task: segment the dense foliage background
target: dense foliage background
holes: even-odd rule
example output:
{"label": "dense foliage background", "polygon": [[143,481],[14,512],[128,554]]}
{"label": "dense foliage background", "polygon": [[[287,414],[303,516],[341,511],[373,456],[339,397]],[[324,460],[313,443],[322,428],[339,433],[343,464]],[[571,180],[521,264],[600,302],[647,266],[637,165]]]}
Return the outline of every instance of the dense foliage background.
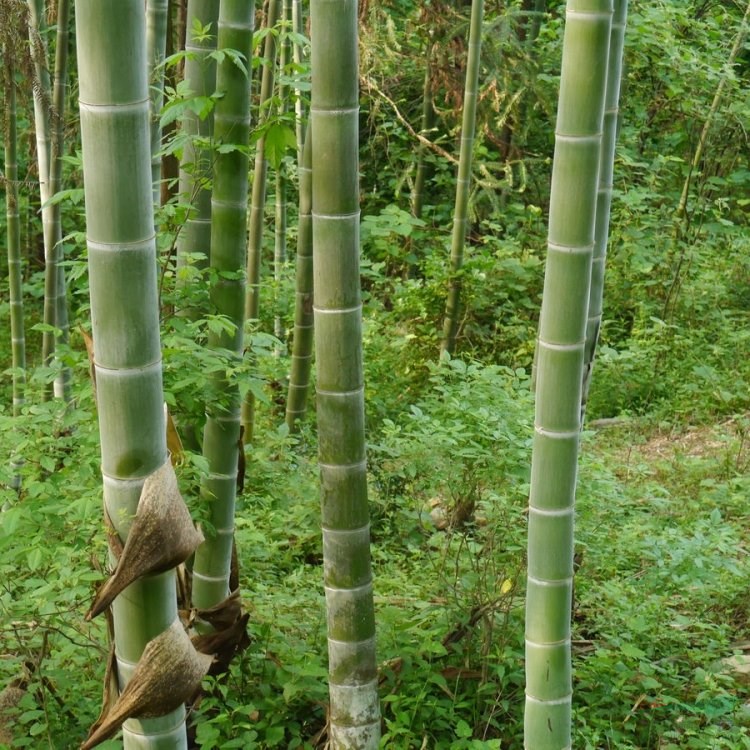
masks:
{"label": "dense foliage background", "polygon": [[[360,2],[362,253],[369,450],[384,748],[521,748],[525,522],[533,409],[530,380],[542,280],[564,2],[551,2],[535,39],[527,37],[527,2],[487,2],[469,240],[457,358],[438,366],[437,353],[447,282],[447,262],[464,74],[469,3]],[[734,66],[726,64],[746,6],[741,2],[630,0],[602,337],[588,409],[578,493],[578,571],[575,596],[575,748],[750,748],[742,677],[721,661],[747,648],[747,499],[750,488],[750,278],[749,49],[745,42]],[[21,188],[30,384],[24,416],[12,421],[9,371],[0,382],[0,457],[24,456],[22,494],[7,489],[12,471],[3,457],[0,470],[0,689],[23,675],[26,691],[16,710],[0,723],[0,747],[75,747],[97,714],[106,647],[102,625],[82,622],[94,586],[103,576],[107,545],[101,519],[98,434],[84,336],[89,327],[75,73],[71,75],[63,210],[73,332],[65,360],[73,369],[75,400],[68,409],[35,396],[54,373],[40,365],[43,270],[30,81],[20,79]],[[282,426],[287,361],[268,332],[279,314],[291,329],[292,263],[285,280],[269,284],[244,381],[260,399],[257,438],[250,449],[236,532],[253,643],[225,680],[210,685],[198,711],[197,744],[206,748],[316,747],[322,743],[326,718],[325,618],[321,580],[314,415],[293,436]],[[180,294],[205,295],[204,278],[178,291],[170,264],[171,249],[185,209],[175,202],[159,213],[166,399],[183,421],[199,420],[206,373],[224,364],[202,347],[211,319],[193,321],[172,314]],[[437,120],[424,155],[431,172],[421,220],[409,213],[426,59],[430,60]],[[202,517],[196,489],[204,466],[198,453],[186,450],[179,477],[196,518]],[[8,290],[0,278],[0,365],[10,367]],[[721,79],[728,79],[698,168],[690,165]],[[676,211],[687,179],[690,197],[684,215]]]}

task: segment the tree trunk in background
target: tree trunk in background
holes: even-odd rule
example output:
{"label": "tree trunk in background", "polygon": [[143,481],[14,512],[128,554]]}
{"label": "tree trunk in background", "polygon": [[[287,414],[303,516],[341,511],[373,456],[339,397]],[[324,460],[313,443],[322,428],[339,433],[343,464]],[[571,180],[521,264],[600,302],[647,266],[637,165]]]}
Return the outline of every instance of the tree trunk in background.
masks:
{"label": "tree trunk in background", "polygon": [[586,334],[586,346],[584,354],[584,374],[582,387],[581,418],[583,424],[601,325],[603,306],[604,280],[613,184],[613,173],[619,111],[619,102],[623,52],[628,5],[628,0],[614,0],[614,8],[607,73],[606,97],[603,126],[601,159],[599,169],[599,183],[597,195],[596,222]]}
{"label": "tree trunk in background", "polygon": [[471,169],[475,130],[476,109],[484,4],[483,0],[472,0],[472,4],[461,136],[460,158],[458,171],[452,237],[449,285],[441,344],[441,354],[446,353],[450,355],[454,353],[459,320],[461,288],[462,284],[460,275],[463,264],[464,249],[468,224],[468,209],[471,179]]}
{"label": "tree trunk in background", "polygon": [[613,0],[569,0],[565,28],[549,215],[549,239],[537,353],[535,427],[532,458],[528,529],[528,566],[526,612],[526,672],[525,747],[534,750],[563,750],[571,747],[571,718],[572,694],[570,626],[573,577],[574,505],[580,425],[581,390],[596,211],[608,53]]}
{"label": "tree trunk in background", "polygon": [[[227,55],[217,69],[217,90],[223,94],[217,101],[214,116],[214,135],[218,146],[233,144],[237,149],[215,155],[213,194],[212,198],[211,263],[216,279],[211,288],[211,313],[228,317],[233,325],[233,332],[209,332],[208,346],[216,350],[226,350],[238,362],[242,360],[245,298],[246,211],[248,188],[248,163],[247,150],[250,126],[250,85],[254,3],[247,0],[221,0],[219,23],[218,49],[233,49],[243,54],[246,71],[242,71]],[[234,516],[240,443],[240,396],[238,383],[223,372],[213,375],[206,407],[207,419],[204,433],[203,454],[209,464],[209,473],[202,485],[202,496],[211,508],[211,524],[215,530],[196,551],[193,569],[192,604],[202,610],[220,603],[228,596],[234,529]]]}
{"label": "tree trunk in background", "polygon": [[[145,16],[143,0],[76,0],[76,21],[87,234],[94,353],[101,446],[105,512],[120,538],[125,541],[137,508],[144,481],[167,461],[163,400],[150,158],[149,96],[146,66]],[[121,689],[128,680],[147,643],[172,625],[177,618],[174,569],[140,579],[126,588],[112,603],[117,668]],[[124,722],[124,748],[158,750],[187,748],[184,707],[180,707],[162,717]]]}
{"label": "tree trunk in background", "polygon": [[358,124],[359,110],[356,0],[311,0],[312,69],[313,73],[311,113],[313,204],[314,301],[317,374],[317,405],[325,588],[328,617],[328,633],[331,746],[336,750],[352,749],[373,750],[379,746],[380,722],[375,651],[375,630],[370,551],[370,530],[367,494],[359,257]]}

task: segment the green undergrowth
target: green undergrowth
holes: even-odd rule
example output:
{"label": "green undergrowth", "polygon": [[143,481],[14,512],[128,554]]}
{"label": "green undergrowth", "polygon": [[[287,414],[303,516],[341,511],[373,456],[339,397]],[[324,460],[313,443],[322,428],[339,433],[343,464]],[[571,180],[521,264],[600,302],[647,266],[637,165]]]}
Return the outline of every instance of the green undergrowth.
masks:
{"label": "green undergrowth", "polygon": [[[422,395],[370,433],[372,529],[384,748],[522,748],[523,689],[523,579],[532,403],[525,371],[454,361],[430,368]],[[578,496],[577,569],[574,610],[575,747],[597,749],[750,748],[742,686],[720,663],[748,640],[746,511],[749,419],[739,416],[710,426],[672,428],[629,418],[584,433]],[[105,560],[105,537],[100,516],[98,453],[91,400],[84,398],[64,415],[53,407],[34,407],[17,435],[17,444],[31,457],[29,443],[41,425],[57,437],[37,446],[43,459],[26,461],[24,495],[17,501],[7,491],[0,529],[1,685],[25,675],[27,690],[12,720],[19,736],[10,747],[70,747],[79,742],[98,711],[106,642],[101,624],[85,625],[83,617]],[[206,681],[204,698],[191,716],[202,748],[323,748],[326,738],[326,643],[314,443],[310,423],[292,438],[267,408],[261,421],[266,439],[249,457],[237,523],[243,597],[250,615],[251,645],[224,678]]]}

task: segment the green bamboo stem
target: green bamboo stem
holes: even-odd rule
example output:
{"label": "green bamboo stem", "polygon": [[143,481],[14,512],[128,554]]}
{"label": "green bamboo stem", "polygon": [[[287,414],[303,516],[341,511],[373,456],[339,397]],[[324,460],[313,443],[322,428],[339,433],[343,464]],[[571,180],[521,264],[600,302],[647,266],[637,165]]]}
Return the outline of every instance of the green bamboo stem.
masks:
{"label": "green bamboo stem", "polygon": [[159,122],[159,116],[164,102],[164,70],[160,68],[165,58],[166,53],[169,0],[147,0],[146,4],[147,26],[147,55],[151,102],[151,163],[154,204],[158,205],[160,201],[161,159],[159,152],[161,148],[161,128]]}
{"label": "green bamboo stem", "polygon": [[[34,106],[35,132],[40,193],[45,261],[45,283],[43,321],[49,328],[42,333],[42,358],[45,365],[52,367],[55,350],[55,325],[58,288],[56,276],[56,244],[55,221],[53,214],[54,207],[47,203],[52,195],[50,181],[51,147],[50,131],[51,127],[52,91],[44,34],[46,27],[46,20],[43,0],[28,0],[30,44],[36,79],[36,85],[32,87]],[[52,379],[44,384],[42,392],[43,400],[49,400],[54,394],[54,385]]]}
{"label": "green bamboo stem", "polygon": [[[187,136],[180,165],[178,189],[183,201],[191,206],[190,213],[177,238],[176,249],[178,270],[193,265],[198,268],[205,268],[210,261],[212,155],[211,150],[200,145],[197,140],[210,141],[213,133],[213,112],[202,120],[193,112],[187,111],[182,120],[182,130]],[[188,0],[187,13],[187,38],[185,48],[188,54],[185,61],[185,80],[194,96],[211,96],[215,91],[216,63],[210,55],[216,48],[216,27],[219,10],[219,0]],[[197,38],[192,34],[194,22],[210,27],[208,36]],[[191,284],[191,274],[178,273],[178,284]]]}
{"label": "green bamboo stem", "polygon": [[476,109],[484,4],[483,0],[472,0],[468,53],[463,111],[461,143],[456,192],[452,236],[449,287],[446,305],[441,344],[441,356],[445,353],[450,355],[454,353],[459,320],[461,289],[461,273],[468,222],[468,209],[470,190],[472,156],[475,132]]}
{"label": "green bamboo stem", "polygon": [[[12,51],[6,48],[3,50],[5,99],[4,136],[5,177],[7,237],[12,369],[12,412],[14,417],[19,417],[25,402],[26,372],[25,339],[23,308],[22,273],[22,261],[18,196],[17,137],[15,74]],[[20,469],[22,462],[21,456],[12,456],[11,466],[14,471],[11,481],[11,488],[18,491],[21,486]]]}
{"label": "green bamboo stem", "polygon": [[[302,164],[305,141],[305,106],[301,91],[297,91],[295,99],[295,129],[297,145],[297,161],[298,167]],[[300,37],[304,35],[304,26],[301,0],[292,0],[292,28],[296,36]],[[292,58],[298,76],[304,62],[302,46],[295,38],[292,48]]]}
{"label": "green bamboo stem", "polygon": [[[37,84],[33,89],[37,151],[45,258],[45,287],[43,321],[49,328],[43,332],[42,355],[45,365],[54,366],[57,343],[66,344],[68,339],[68,321],[65,276],[60,264],[63,257],[62,233],[60,215],[60,204],[49,205],[48,200],[59,191],[61,183],[65,101],[67,90],[67,70],[69,5],[68,0],[58,0],[55,65],[54,70],[54,88],[51,87],[46,46],[43,40],[45,18],[42,0],[29,0],[29,30]],[[58,366],[54,381],[44,384],[43,393],[45,400],[54,396],[70,401],[70,369],[65,366]]]}
{"label": "green bamboo stem", "polygon": [[[247,289],[245,307],[245,320],[258,323],[260,308],[260,272],[263,238],[267,164],[265,153],[265,139],[262,135],[256,143],[256,147],[248,224],[249,224],[247,254]],[[273,91],[276,59],[276,36],[272,32],[279,16],[280,0],[268,0],[265,26],[268,32],[265,38],[263,70],[260,89],[257,127],[262,128],[266,121]],[[247,444],[252,443],[254,428],[255,400],[252,391],[248,391],[242,406],[243,441]]]}
{"label": "green bamboo stem", "polygon": [[599,336],[603,309],[604,281],[612,194],[615,150],[619,112],[619,100],[628,0],[614,0],[614,8],[607,71],[606,97],[603,123],[602,146],[597,197],[595,237],[592,264],[590,293],[586,332],[586,345],[584,353],[584,374],[582,387],[581,422],[584,419]]}
{"label": "green bamboo stem", "polygon": [[[62,188],[62,159],[64,140],[64,118],[68,86],[68,57],[70,6],[69,0],[58,0],[56,42],[51,124],[52,136],[50,158],[49,196],[53,196]],[[69,338],[69,326],[67,296],[67,287],[64,269],[61,263],[64,258],[64,250],[61,219],[61,204],[57,203],[51,207],[51,218],[54,236],[54,246],[52,256],[52,266],[49,270],[55,287],[53,296],[55,309],[54,324],[58,334],[54,342],[56,351],[58,344],[67,345]],[[63,399],[67,404],[71,399],[71,371],[67,365],[61,364],[58,368],[53,387],[55,397]]]}
{"label": "green bamboo stem", "polygon": [[531,750],[563,750],[571,747],[571,713],[572,699],[570,617],[572,595],[574,506],[580,421],[580,402],[595,223],[608,52],[613,0],[568,0],[550,201],[548,250],[537,352],[536,410],[529,507],[527,596],[526,603],[526,672],[525,747]]}
{"label": "green bamboo stem", "polygon": [[312,69],[313,73],[311,114],[313,202],[314,308],[317,372],[317,412],[323,536],[324,578],[328,619],[330,718],[329,736],[333,750],[378,748],[380,727],[375,650],[375,633],[366,473],[360,289],[359,284],[358,100],[357,0],[311,0]]}
{"label": "green bamboo stem", "polygon": [[[427,51],[422,101],[423,105],[420,134],[428,138],[435,124],[436,115],[433,103],[432,84],[432,71],[431,60],[433,45],[429,45]],[[424,158],[426,149],[424,143],[420,141],[417,146],[416,159],[416,170],[411,202],[412,214],[415,218],[422,218],[424,190],[428,169]]]}
{"label": "green bamboo stem", "polygon": [[[144,480],[167,461],[163,400],[150,157],[149,95],[146,64],[144,0],[76,0],[76,27],[90,290],[105,510],[118,535],[124,542],[135,514]],[[174,570],[145,577],[127,587],[112,603],[117,668],[121,689],[127,682],[147,642],[168,628],[177,618]],[[124,747],[128,750],[186,750],[185,712],[183,706],[164,716],[123,723]]]}
{"label": "green bamboo stem", "polygon": [[[285,169],[285,160],[282,160],[276,171],[275,212],[274,277],[276,285],[277,295],[276,314],[274,318],[274,334],[282,343],[286,336],[283,320],[280,314],[278,300],[284,271],[287,261],[286,239],[287,235],[287,181]],[[291,45],[288,33],[285,33],[281,41],[279,56],[279,71],[280,79],[287,74],[291,56]],[[289,87],[281,81],[278,87],[279,104],[278,113],[282,120],[289,108],[288,100],[289,94]],[[292,7],[291,0],[283,0],[282,9],[282,18],[285,32],[291,28],[292,18]]]}
{"label": "green bamboo stem", "polygon": [[286,423],[291,433],[295,430],[298,420],[305,414],[309,392],[314,330],[313,315],[312,202],[312,148],[309,122],[299,172],[299,205],[296,266],[295,314],[290,373],[286,409]]}
{"label": "green bamboo stem", "polygon": [[[232,332],[209,332],[208,347],[218,351],[227,351],[237,363],[242,359],[245,292],[246,211],[248,190],[248,162],[247,151],[250,127],[250,80],[254,10],[254,3],[247,0],[221,0],[218,27],[218,49],[232,49],[242,53],[247,70],[243,72],[227,55],[217,67],[217,91],[223,94],[217,102],[214,114],[214,136],[218,146],[229,144],[237,146],[236,150],[216,153],[212,201],[211,266],[216,273],[210,296],[214,314],[226,316],[233,324]],[[238,383],[224,372],[214,375],[211,384],[211,397],[207,402],[203,449],[210,471],[201,487],[202,496],[210,505],[210,521],[215,531],[196,551],[193,569],[192,604],[200,609],[209,608],[225,599],[229,592],[240,437],[240,396]]]}
{"label": "green bamboo stem", "polygon": [[[257,140],[249,216],[249,234],[248,249],[246,319],[257,322],[259,316],[260,261],[262,250],[263,220],[265,206],[267,161],[265,155],[265,137]],[[266,27],[269,31],[265,38],[263,71],[260,90],[258,118],[258,128],[262,127],[266,122],[274,84],[276,55],[276,37],[271,31],[275,26],[278,18],[280,5],[279,0],[269,0],[266,19]]]}

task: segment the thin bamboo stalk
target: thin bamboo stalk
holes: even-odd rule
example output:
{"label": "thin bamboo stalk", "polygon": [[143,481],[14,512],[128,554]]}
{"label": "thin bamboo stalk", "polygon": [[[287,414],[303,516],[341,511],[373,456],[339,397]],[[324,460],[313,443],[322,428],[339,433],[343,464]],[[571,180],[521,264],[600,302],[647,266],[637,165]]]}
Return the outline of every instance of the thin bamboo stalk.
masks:
{"label": "thin bamboo stalk", "polygon": [[613,6],[611,0],[568,0],[550,201],[548,250],[537,352],[536,412],[532,457],[528,531],[528,565],[526,611],[526,703],[523,741],[529,750],[563,750],[571,747],[572,680],[571,675],[570,610],[572,601],[574,506],[580,424],[580,402],[596,211],[609,40]]}
{"label": "thin bamboo stalk", "polygon": [[586,347],[584,353],[584,371],[581,407],[581,422],[584,419],[599,336],[603,309],[604,283],[613,182],[615,149],[618,125],[620,89],[628,0],[614,0],[614,10],[609,51],[606,96],[603,125],[602,149],[597,197],[595,243],[593,252],[590,293],[586,332]]}
{"label": "thin bamboo stalk", "polygon": [[[56,274],[56,240],[53,207],[48,202],[52,195],[50,181],[51,144],[50,140],[52,93],[46,46],[44,39],[46,24],[43,0],[28,0],[30,44],[36,79],[33,89],[35,132],[39,180],[45,261],[45,283],[43,320],[47,328],[42,335],[42,357],[44,364],[51,367],[53,363],[55,347],[55,336],[54,332],[57,306],[56,298],[58,291]],[[54,385],[51,379],[43,385],[42,395],[44,400],[49,400],[54,394]]]}
{"label": "thin bamboo stalk", "polygon": [[[58,0],[53,96],[52,102],[49,195],[53,197],[62,187],[62,158],[64,142],[64,122],[68,85],[68,57],[70,6],[69,0]],[[51,277],[50,285],[55,284],[54,301],[54,325],[58,333],[53,341],[56,352],[58,344],[67,345],[69,338],[69,324],[67,298],[67,287],[64,269],[61,264],[64,259],[64,249],[61,218],[61,203],[56,203],[51,208],[51,220],[54,237],[54,245],[49,273]],[[53,387],[55,397],[63,399],[67,403],[71,398],[71,371],[67,365],[59,364]]]}
{"label": "thin bamboo stalk", "polygon": [[454,213],[450,266],[449,288],[446,305],[441,344],[441,354],[446,353],[450,355],[454,353],[458,327],[462,280],[460,275],[463,264],[464,250],[468,224],[468,209],[471,181],[471,169],[475,130],[477,93],[480,61],[482,28],[484,5],[483,0],[472,0],[468,53],[461,137],[461,143]]}
{"label": "thin bamboo stalk", "polygon": [[[301,0],[293,0],[292,9],[292,27],[296,37],[292,47],[292,58],[298,76],[304,63],[302,46],[297,39],[304,35],[304,24]],[[297,150],[297,166],[302,165],[305,140],[305,120],[306,116],[305,105],[302,92],[298,90],[295,99],[295,115]]]}
{"label": "thin bamboo stalk", "polygon": [[[433,102],[432,85],[432,71],[431,60],[433,45],[429,44],[427,48],[422,100],[423,106],[422,112],[420,134],[427,138],[435,124],[436,115]],[[422,218],[424,191],[428,168],[424,158],[426,149],[424,143],[418,142],[416,157],[416,171],[411,200],[412,215],[416,218]]]}
{"label": "thin bamboo stalk", "polygon": [[[120,538],[125,541],[137,508],[144,481],[165,463],[167,456],[164,416],[150,157],[149,95],[146,65],[145,18],[143,0],[76,0],[76,35],[79,75],[79,100],[83,154],[90,289],[105,511]],[[115,652],[121,689],[127,683],[147,643],[175,623],[177,612],[174,570],[144,577],[129,586],[113,602]],[[187,750],[184,707],[179,707],[165,716],[142,720],[130,719],[123,724],[124,747],[129,750]]]}
{"label": "thin bamboo stalk", "polygon": [[312,69],[313,73],[311,115],[313,202],[312,208],[317,379],[317,413],[323,537],[324,579],[328,619],[330,738],[332,748],[370,750],[378,747],[380,727],[375,650],[375,626],[370,551],[370,530],[367,494],[361,318],[362,309],[359,282],[358,99],[357,0],[311,0]]}
{"label": "thin bamboo stalk", "polygon": [[299,206],[296,263],[295,317],[289,383],[286,405],[286,423],[291,433],[295,430],[299,419],[303,416],[306,410],[309,391],[314,329],[313,300],[312,215],[312,181],[311,158],[312,148],[309,122],[299,171]]}
{"label": "thin bamboo stalk", "polygon": [[[276,171],[275,212],[274,277],[276,285],[277,295],[276,314],[274,318],[274,334],[282,343],[286,336],[286,332],[279,308],[280,289],[287,260],[286,240],[287,236],[287,193],[286,160],[282,159]],[[283,77],[288,75],[288,69],[291,58],[291,45],[288,33],[291,28],[292,18],[292,7],[291,0],[283,0],[282,9],[282,16],[284,35],[281,41],[279,56],[279,70],[280,82],[278,88],[279,103],[278,110],[279,117],[283,119],[289,108],[289,88],[283,81]]]}
{"label": "thin bamboo stalk", "polygon": [[[23,307],[22,262],[18,200],[17,140],[15,71],[12,52],[6,48],[3,50],[4,72],[3,78],[5,99],[4,134],[5,178],[7,235],[7,251],[9,282],[12,377],[12,411],[15,418],[19,417],[25,402],[26,372],[25,337]],[[22,458],[17,455],[11,458],[11,466],[14,471],[11,481],[11,488],[19,491],[21,484],[19,471],[22,464]]]}
{"label": "thin bamboo stalk", "polygon": [[[247,151],[250,127],[250,84],[254,3],[247,0],[221,0],[218,27],[218,50],[231,49],[243,54],[246,70],[242,71],[228,55],[217,67],[217,90],[223,94],[217,101],[214,116],[214,135],[218,146],[230,144],[238,148],[225,152],[219,151],[215,157],[213,193],[212,197],[211,264],[216,280],[211,287],[211,303],[215,314],[226,316],[233,325],[232,332],[209,332],[208,348],[227,352],[237,363],[242,359],[245,294],[246,211],[248,190],[248,162]],[[211,398],[207,401],[203,453],[208,462],[209,472],[201,487],[202,496],[210,505],[210,521],[215,531],[196,551],[193,569],[192,604],[202,610],[222,602],[228,596],[234,529],[234,515],[240,442],[240,398],[238,382],[222,372],[214,376],[211,383]]]}
{"label": "thin bamboo stalk", "polygon": [[169,0],[147,0],[146,4],[147,24],[147,54],[151,101],[151,138],[152,180],[155,206],[159,204],[160,200],[161,158],[159,154],[161,146],[161,129],[159,121],[159,114],[163,105],[164,97],[164,71],[161,67],[166,55]]}
{"label": "thin bamboo stalk", "polygon": [[[248,224],[249,224],[247,258],[247,290],[245,306],[245,320],[258,323],[260,308],[260,272],[263,238],[267,164],[265,153],[265,139],[262,135],[256,143],[256,147]],[[280,9],[280,0],[268,0],[265,26],[268,32],[265,38],[263,70],[260,89],[257,127],[262,128],[266,121],[273,91],[276,59],[276,37],[272,31],[276,25]],[[252,391],[248,391],[243,402],[241,418],[243,429],[243,440],[246,445],[252,443],[254,431],[255,413],[255,400]]]}

